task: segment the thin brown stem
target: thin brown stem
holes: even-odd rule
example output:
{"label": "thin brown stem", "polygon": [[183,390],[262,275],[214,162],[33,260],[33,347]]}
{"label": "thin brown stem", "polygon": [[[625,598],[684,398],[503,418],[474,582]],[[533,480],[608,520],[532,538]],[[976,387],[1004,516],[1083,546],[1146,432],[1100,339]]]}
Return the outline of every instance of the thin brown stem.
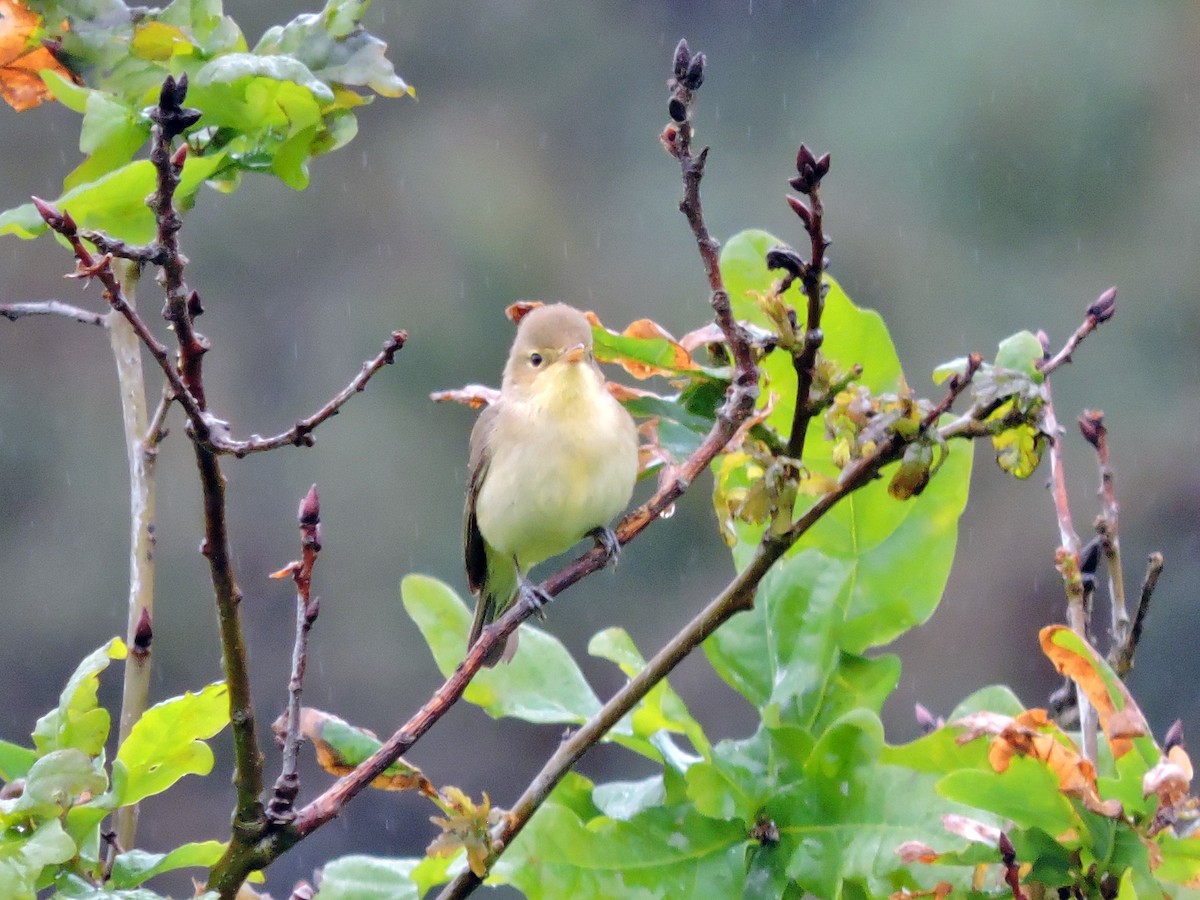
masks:
{"label": "thin brown stem", "polygon": [[[1067,601],[1067,620],[1072,630],[1086,640],[1089,626],[1086,607],[1086,593],[1080,566],[1080,540],[1073,524],[1068,498],[1064,462],[1063,433],[1055,414],[1049,381],[1044,384],[1045,402],[1043,413],[1043,430],[1048,435],[1051,472],[1051,489],[1060,536],[1060,545],[1056,555],[1056,567],[1062,578]],[[1077,684],[1075,691],[1085,758],[1093,762],[1097,759],[1097,713]]]}
{"label": "thin brown stem", "polygon": [[1115,492],[1115,478],[1110,459],[1107,431],[1101,411],[1085,411],[1078,421],[1084,437],[1096,452],[1100,485],[1099,489],[1103,510],[1096,524],[1106,561],[1111,609],[1111,633],[1112,647],[1110,662],[1127,642],[1130,622],[1125,596],[1119,537],[1119,507]]}
{"label": "thin brown stem", "polygon": [[1153,593],[1164,566],[1164,558],[1160,552],[1150,553],[1140,592],[1139,600],[1126,641],[1122,644],[1114,668],[1120,678],[1124,679],[1132,669],[1136,651],[1142,637],[1145,620]]}
{"label": "thin brown stem", "polygon": [[1073,352],[1084,339],[1099,325],[1111,318],[1115,312],[1116,287],[1110,287],[1099,296],[1087,309],[1085,319],[1063,346],[1055,355],[1043,361],[1038,368],[1047,375],[1065,363],[1071,362]]}
{"label": "thin brown stem", "polygon": [[378,355],[363,363],[359,373],[350,383],[311,416],[298,420],[294,426],[286,431],[271,437],[264,438],[254,435],[249,439],[240,441],[229,438],[223,439],[217,448],[219,452],[232,454],[240,458],[250,454],[271,450],[284,446],[312,446],[315,441],[313,433],[317,426],[338,413],[343,405],[356,394],[364,390],[367,384],[383,367],[394,363],[395,355],[405,344],[407,333],[402,330],[393,331]]}
{"label": "thin brown stem", "polygon": [[288,687],[289,699],[284,732],[281,773],[275,784],[272,798],[267,807],[267,815],[276,823],[290,822],[294,817],[293,806],[299,792],[298,753],[301,740],[301,697],[306,666],[308,636],[319,612],[319,604],[311,595],[312,572],[321,547],[319,499],[315,483],[301,501],[298,517],[301,534],[301,559],[274,573],[273,577],[292,577],[296,585],[296,619],[291,671]]}

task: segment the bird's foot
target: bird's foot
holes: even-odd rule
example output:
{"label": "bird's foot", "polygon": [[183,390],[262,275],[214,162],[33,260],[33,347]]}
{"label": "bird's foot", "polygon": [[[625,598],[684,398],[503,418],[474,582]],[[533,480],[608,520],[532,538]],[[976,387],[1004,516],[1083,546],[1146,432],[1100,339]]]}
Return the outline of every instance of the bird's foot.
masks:
{"label": "bird's foot", "polygon": [[586,535],[593,539],[598,547],[604,550],[606,555],[605,563],[612,562],[615,567],[621,551],[621,545],[615,532],[609,528],[602,525],[589,531]]}
{"label": "bird's foot", "polygon": [[530,581],[518,571],[518,591],[521,599],[540,620],[545,621],[545,616],[543,612],[543,607],[552,601],[553,597],[547,593],[538,585]]}

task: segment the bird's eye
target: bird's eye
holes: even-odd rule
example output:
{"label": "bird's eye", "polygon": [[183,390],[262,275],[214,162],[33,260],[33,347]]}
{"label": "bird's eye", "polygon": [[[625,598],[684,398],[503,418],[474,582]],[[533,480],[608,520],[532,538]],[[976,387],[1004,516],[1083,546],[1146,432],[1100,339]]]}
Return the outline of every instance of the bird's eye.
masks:
{"label": "bird's eye", "polygon": [[536,368],[541,366],[543,362],[543,357],[540,353],[534,352],[529,355],[529,361],[530,365]]}

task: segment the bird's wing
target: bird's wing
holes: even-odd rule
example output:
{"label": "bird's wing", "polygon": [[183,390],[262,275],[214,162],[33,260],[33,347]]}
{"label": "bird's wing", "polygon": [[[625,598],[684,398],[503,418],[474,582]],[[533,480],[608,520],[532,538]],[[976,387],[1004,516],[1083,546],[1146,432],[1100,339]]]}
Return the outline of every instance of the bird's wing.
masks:
{"label": "bird's wing", "polygon": [[469,474],[464,517],[464,557],[469,587],[472,593],[478,593],[486,582],[488,561],[487,545],[478,527],[476,512],[476,502],[490,464],[490,435],[499,407],[491,404],[478,418],[471,434],[469,461]]}

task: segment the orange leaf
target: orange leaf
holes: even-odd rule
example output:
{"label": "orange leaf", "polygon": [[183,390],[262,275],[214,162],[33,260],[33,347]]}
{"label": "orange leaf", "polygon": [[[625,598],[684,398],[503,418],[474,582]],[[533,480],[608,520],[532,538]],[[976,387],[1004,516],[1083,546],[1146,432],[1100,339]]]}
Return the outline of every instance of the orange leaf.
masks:
{"label": "orange leaf", "polygon": [[37,106],[46,99],[53,99],[52,94],[39,75],[40,70],[50,69],[70,80],[76,80],[72,73],[60,64],[49,50],[36,41],[34,36],[43,19],[18,0],[0,0],[0,97],[17,111],[23,111]]}
{"label": "orange leaf", "polygon": [[1077,684],[1097,711],[1102,729],[1109,741],[1114,758],[1118,759],[1133,749],[1133,739],[1143,737],[1150,733],[1149,727],[1127,688],[1103,662],[1095,649],[1065,625],[1054,625],[1042,629],[1039,636],[1043,651],[1059,671]]}

